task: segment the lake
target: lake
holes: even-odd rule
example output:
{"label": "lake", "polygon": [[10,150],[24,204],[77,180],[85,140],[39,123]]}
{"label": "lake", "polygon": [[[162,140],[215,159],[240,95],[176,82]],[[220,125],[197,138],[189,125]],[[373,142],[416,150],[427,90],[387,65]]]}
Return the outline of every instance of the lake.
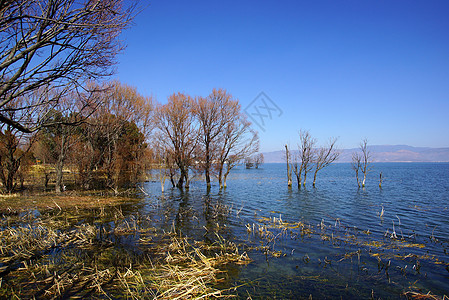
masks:
{"label": "lake", "polygon": [[[15,295],[25,298],[77,298],[163,298],[216,295],[222,291],[242,299],[389,299],[421,297],[430,292],[438,300],[449,294],[449,163],[374,163],[367,179],[366,188],[358,188],[354,172],[348,163],[330,165],[319,173],[315,189],[310,176],[305,188],[287,187],[285,164],[264,164],[258,169],[235,168],[228,179],[228,188],[220,190],[217,183],[208,191],[201,175],[193,178],[188,191],[171,188],[167,180],[164,194],[155,169],[151,180],[141,184],[138,194],[111,198],[104,190],[91,195],[67,194],[59,198],[51,194],[31,198],[33,203],[48,201],[41,208],[15,212],[6,208],[0,223],[0,298],[11,298]],[[379,172],[383,173],[383,185],[379,187]]]}
{"label": "lake", "polygon": [[[351,299],[370,298],[395,299],[407,292],[429,293],[441,296],[449,294],[449,163],[374,163],[367,179],[366,188],[358,188],[354,172],[349,164],[342,163],[329,166],[318,173],[316,188],[312,187],[313,174],[309,175],[306,187],[299,190],[294,183],[292,188],[287,188],[285,164],[264,164],[258,169],[246,169],[239,167],[231,172],[227,188],[220,191],[216,183],[208,193],[203,181],[192,181],[190,189],[186,192],[170,188],[166,182],[166,190],[162,195],[160,183],[155,180],[145,183],[142,187],[147,194],[143,203],[139,207],[140,213],[151,215],[157,227],[167,230],[174,227],[193,240],[214,241],[218,235],[239,245],[241,252],[245,250],[253,262],[245,266],[229,266],[223,276],[222,288],[237,287],[236,292],[242,299],[251,296],[255,298],[312,298],[316,299],[337,298]],[[382,188],[378,188],[380,171],[383,175]]]}

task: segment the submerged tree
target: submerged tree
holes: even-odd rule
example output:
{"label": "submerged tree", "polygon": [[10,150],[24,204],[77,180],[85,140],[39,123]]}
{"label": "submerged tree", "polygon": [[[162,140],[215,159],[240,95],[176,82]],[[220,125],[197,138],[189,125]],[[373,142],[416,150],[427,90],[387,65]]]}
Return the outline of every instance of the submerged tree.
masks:
{"label": "submerged tree", "polygon": [[218,149],[218,158],[216,166],[218,170],[218,179],[220,188],[227,186],[227,178],[231,170],[241,161],[255,153],[259,150],[259,138],[257,132],[251,129],[251,123],[247,120],[245,115],[240,110],[240,106],[237,102],[236,105],[230,107],[231,112],[229,112],[230,116],[229,121],[226,125],[221,138],[220,146]]}
{"label": "submerged tree", "polygon": [[290,165],[290,153],[287,144],[285,146],[285,152],[286,150],[285,156],[286,154],[287,171],[288,187],[291,187],[292,185],[292,169]]}
{"label": "submerged tree", "polygon": [[332,163],[337,160],[340,154],[335,148],[336,138],[329,140],[328,145],[318,148],[313,148],[317,142],[316,139],[311,136],[309,131],[305,130],[300,130],[299,136],[300,142],[298,145],[298,151],[293,156],[290,152],[287,145],[285,145],[286,153],[288,186],[292,186],[292,173],[294,173],[296,177],[298,188],[306,185],[307,176],[314,168],[313,185],[315,187],[317,175],[318,172]]}
{"label": "submerged tree", "polygon": [[[360,144],[360,152],[353,153],[352,158],[352,163],[351,165],[353,169],[354,169],[356,173],[356,177],[359,188],[360,186],[365,187],[366,179],[367,175],[370,170],[370,164],[372,163],[372,159],[370,151],[369,151],[367,146],[368,142],[366,138],[365,137]],[[359,180],[359,170],[363,175],[363,179]]]}
{"label": "submerged tree", "polygon": [[176,168],[169,167],[171,183],[177,181],[176,186],[189,188],[189,171],[195,174],[205,173],[207,187],[210,188],[212,175],[216,173],[220,188],[226,186],[226,179],[231,169],[246,157],[250,156],[258,151],[258,134],[251,129],[251,124],[243,113],[238,100],[224,90],[215,88],[207,98],[197,97],[194,101],[190,96],[180,93],[170,96],[167,104],[159,106],[155,114],[154,123],[157,130],[155,143],[158,147],[158,152],[163,153],[169,166],[176,165]]}
{"label": "submerged tree", "polygon": [[254,156],[254,164],[256,169],[258,169],[260,165],[262,165],[264,162],[264,155],[261,153],[260,153]]}
{"label": "submerged tree", "polygon": [[314,146],[316,144],[316,140],[310,135],[309,131],[305,130],[301,130],[299,135],[300,137],[300,142],[298,146],[298,151],[297,156],[294,157],[293,170],[296,176],[297,180],[298,187],[299,189],[301,185],[305,186],[308,173],[312,170],[314,162],[315,157],[315,153]]}
{"label": "submerged tree", "polygon": [[199,123],[199,139],[202,150],[200,159],[204,170],[207,187],[210,188],[211,184],[211,173],[213,162],[217,157],[217,153],[220,142],[220,137],[227,122],[229,122],[226,110],[229,106],[234,105],[231,95],[224,90],[220,89],[213,89],[212,93],[207,98],[197,97],[193,107],[193,111]]}
{"label": "submerged tree", "polygon": [[251,156],[244,158],[245,169],[249,169],[253,168],[254,164],[254,158]]}
{"label": "submerged tree", "polygon": [[372,163],[372,159],[371,154],[367,147],[367,143],[368,143],[367,139],[365,139],[361,142],[360,147],[361,152],[362,150],[362,158],[360,166],[360,168],[363,174],[362,187],[365,187],[366,177],[367,177],[367,173],[371,170],[370,165]]}
{"label": "submerged tree", "polygon": [[338,139],[334,138],[329,140],[328,145],[320,148],[316,150],[315,164],[315,168],[313,181],[313,185],[315,188],[317,174],[320,170],[328,166],[332,163],[337,160],[340,154],[335,148],[335,145],[337,140]]}
{"label": "submerged tree", "polygon": [[361,162],[362,158],[361,154],[357,152],[356,152],[352,154],[352,159],[351,166],[355,173],[358,186],[359,187],[360,187],[359,172],[361,166]]}
{"label": "submerged tree", "polygon": [[[136,4],[126,5],[124,0],[98,1],[88,1],[61,0],[49,1],[36,0],[34,1],[0,1],[0,8],[0,81],[0,121],[20,131],[29,133],[47,125],[49,117],[55,106],[66,93],[76,91],[86,91],[86,82],[92,80],[113,74],[113,67],[116,63],[115,56],[125,48],[119,38],[121,31],[128,27],[134,16]],[[29,99],[28,104],[14,108],[30,117],[30,121],[26,122],[10,118],[7,104],[20,97]],[[42,93],[34,93],[38,90],[46,90]]]}
{"label": "submerged tree", "polygon": [[194,163],[194,155],[198,142],[198,134],[197,123],[194,117],[193,110],[193,101],[191,97],[181,93],[170,95],[167,104],[158,106],[155,113],[155,125],[159,132],[160,140],[169,155],[173,160],[180,172],[178,181],[176,184],[177,188],[189,187],[189,170]]}
{"label": "submerged tree", "polygon": [[250,169],[254,167],[256,169],[258,169],[260,165],[262,165],[264,161],[264,157],[262,153],[261,153],[254,155],[246,157],[245,156],[244,162],[246,169]]}

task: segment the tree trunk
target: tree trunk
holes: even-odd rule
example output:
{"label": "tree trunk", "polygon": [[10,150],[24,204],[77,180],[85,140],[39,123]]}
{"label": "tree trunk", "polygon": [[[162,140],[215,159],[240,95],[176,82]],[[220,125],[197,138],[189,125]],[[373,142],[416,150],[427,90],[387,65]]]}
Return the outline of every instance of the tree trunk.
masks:
{"label": "tree trunk", "polygon": [[[20,159],[16,159],[14,156],[14,152],[16,151],[16,146],[9,139],[7,142],[8,152],[5,157],[0,157],[0,161],[1,163],[0,168],[1,172],[0,176],[4,187],[7,193],[11,193],[15,187],[15,183],[14,183],[17,172],[20,166]],[[12,137],[7,137],[10,138]]]}
{"label": "tree trunk", "polygon": [[297,185],[300,190],[301,187],[301,175],[299,174],[295,174],[297,179]]}
{"label": "tree trunk", "polygon": [[313,181],[313,187],[315,187],[316,180],[318,169],[315,169]]}
{"label": "tree trunk", "polygon": [[189,181],[188,168],[185,173],[185,189],[189,189],[190,179]]}
{"label": "tree trunk", "polygon": [[181,189],[184,187],[184,182],[187,177],[186,174],[187,170],[183,167],[185,166],[180,166],[180,176],[178,182],[176,186]]}
{"label": "tree trunk", "polygon": [[174,176],[175,170],[172,168],[170,168],[169,171],[169,175],[170,181],[172,185],[172,187],[175,187],[176,186]]}
{"label": "tree trunk", "polygon": [[206,155],[205,160],[206,158],[205,167],[205,174],[207,187],[209,188],[211,187],[210,172],[210,154],[209,143],[206,143],[206,145],[205,149]]}
{"label": "tree trunk", "polygon": [[63,185],[63,170],[65,155],[65,149],[66,141],[65,136],[62,136],[61,143],[61,147],[57,162],[56,163],[55,168],[56,176],[55,191],[56,193],[60,193],[64,190]]}
{"label": "tree trunk", "polygon": [[211,186],[210,173],[208,169],[206,169],[206,175],[205,173],[207,186],[208,187],[210,188]]}
{"label": "tree trunk", "polygon": [[63,187],[63,165],[64,165],[63,161],[63,157],[62,153],[61,153],[55,166],[56,179],[55,188],[55,192],[60,193],[64,190]]}
{"label": "tree trunk", "polygon": [[9,193],[10,193],[14,190],[15,186],[14,181],[15,174],[17,171],[16,164],[13,162],[11,162],[10,166],[8,163],[8,168],[6,171],[6,176],[5,176],[2,171],[2,182],[6,192]]}
{"label": "tree trunk", "polygon": [[160,177],[161,187],[161,191],[164,192],[165,183],[166,177],[166,169],[160,168]]}
{"label": "tree trunk", "polygon": [[219,166],[218,177],[219,185],[220,189],[223,188],[223,165],[221,162]]}
{"label": "tree trunk", "polygon": [[47,171],[44,171],[44,186],[46,191],[48,189],[48,185],[50,178],[50,173],[47,173]]}
{"label": "tree trunk", "polygon": [[289,160],[289,152],[288,147],[289,146],[285,145],[286,153],[287,170],[288,186],[291,187],[292,185],[292,172]]}
{"label": "tree trunk", "polygon": [[227,186],[227,177],[229,173],[230,172],[226,172],[223,177],[223,188],[226,188]]}

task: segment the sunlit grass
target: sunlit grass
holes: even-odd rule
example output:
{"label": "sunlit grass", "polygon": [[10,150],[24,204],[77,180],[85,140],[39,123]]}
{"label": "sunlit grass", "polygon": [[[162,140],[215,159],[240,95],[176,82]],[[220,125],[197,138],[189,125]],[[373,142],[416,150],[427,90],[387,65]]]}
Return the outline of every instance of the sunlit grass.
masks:
{"label": "sunlit grass", "polygon": [[[240,253],[237,245],[217,235],[215,243],[192,242],[186,237],[181,236],[173,230],[165,233],[157,232],[156,228],[151,227],[149,217],[137,215],[125,218],[122,211],[116,207],[109,207],[105,210],[103,205],[86,211],[65,209],[62,201],[59,209],[54,213],[45,213],[36,216],[32,211],[26,214],[5,216],[0,223],[0,272],[1,276],[0,297],[5,298],[50,298],[83,297],[149,299],[206,299],[232,296],[232,290],[215,288],[216,284],[220,282],[221,267],[229,263],[246,264],[251,261],[246,253]],[[139,237],[136,245],[138,250],[116,247],[111,239],[129,235]],[[83,220],[83,215],[90,215],[96,219],[109,218],[115,225],[109,228],[100,227],[88,222],[79,223],[78,220]]]}

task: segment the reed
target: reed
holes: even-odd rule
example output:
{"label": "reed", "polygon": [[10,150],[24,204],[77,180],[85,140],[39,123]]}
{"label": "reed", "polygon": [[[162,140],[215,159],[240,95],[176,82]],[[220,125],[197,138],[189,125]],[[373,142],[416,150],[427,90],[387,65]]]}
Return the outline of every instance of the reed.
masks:
{"label": "reed", "polygon": [[[36,216],[31,214],[9,216],[0,220],[0,272],[2,279],[0,287],[0,298],[70,298],[89,297],[110,299],[127,297],[133,299],[203,299],[233,297],[233,290],[215,288],[220,281],[223,266],[227,264],[247,264],[251,262],[246,252],[240,253],[237,245],[216,234],[215,242],[208,244],[204,242],[190,242],[187,237],[182,237],[173,230],[162,235],[150,226],[151,221],[147,216],[136,215],[124,218],[121,209],[112,210],[114,226],[108,228],[84,222],[72,225],[67,211],[62,211],[55,215]],[[136,250],[116,247],[111,238],[124,235],[140,236]],[[110,208],[101,208],[89,211],[96,214],[96,218],[105,218]]]}

